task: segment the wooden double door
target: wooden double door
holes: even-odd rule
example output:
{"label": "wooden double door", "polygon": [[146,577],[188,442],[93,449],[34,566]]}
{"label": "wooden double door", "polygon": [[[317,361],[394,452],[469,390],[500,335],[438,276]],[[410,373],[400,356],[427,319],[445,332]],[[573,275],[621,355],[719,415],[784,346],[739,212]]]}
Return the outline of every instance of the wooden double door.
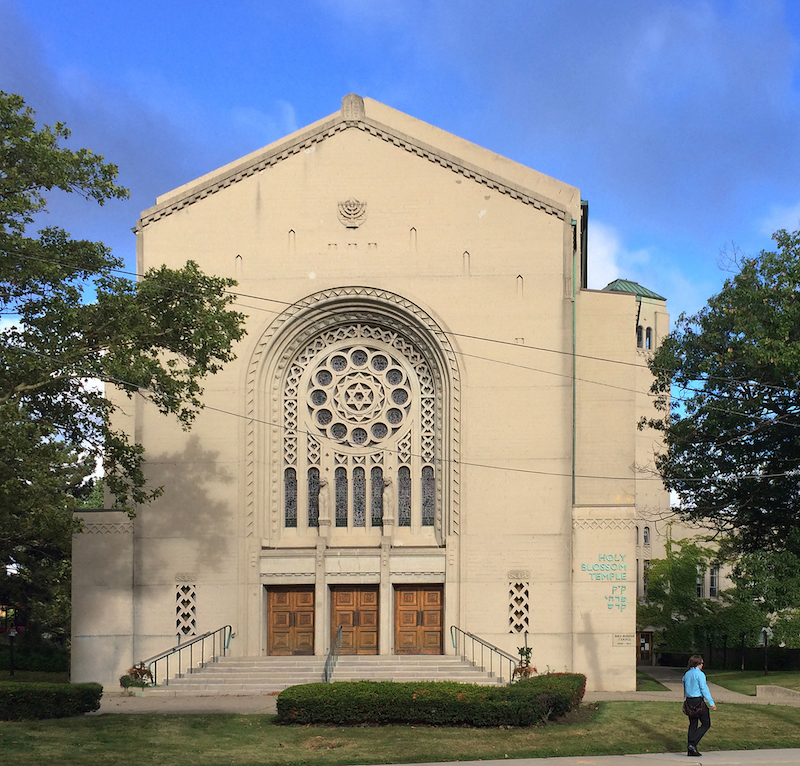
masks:
{"label": "wooden double door", "polygon": [[395,654],[443,654],[443,585],[403,585],[395,587]]}
{"label": "wooden double door", "polygon": [[331,586],[331,635],[334,639],[339,626],[342,626],[342,654],[378,654],[379,591],[378,586]]}
{"label": "wooden double door", "polygon": [[309,586],[270,587],[267,592],[268,610],[267,655],[285,656],[290,655],[314,655],[314,586]]}

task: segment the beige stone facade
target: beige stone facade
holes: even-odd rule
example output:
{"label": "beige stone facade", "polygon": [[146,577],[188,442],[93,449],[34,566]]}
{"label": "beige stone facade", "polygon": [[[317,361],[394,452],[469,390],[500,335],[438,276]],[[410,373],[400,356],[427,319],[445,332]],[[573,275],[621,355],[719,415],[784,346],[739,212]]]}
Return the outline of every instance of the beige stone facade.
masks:
{"label": "beige stone facade", "polygon": [[248,333],[237,349],[238,358],[205,385],[205,408],[188,434],[140,399],[120,399],[126,429],[146,447],[148,476],[165,494],[129,523],[112,513],[87,517],[87,531],[76,540],[73,677],[112,684],[132,663],[174,645],[177,638],[231,624],[234,654],[327,653],[336,624],[346,624],[346,649],[362,653],[452,653],[449,626],[457,626],[515,654],[526,634],[538,669],[584,671],[590,690],[635,689],[637,561],[644,558],[636,527],[668,511],[668,498],[653,471],[654,434],[636,428],[650,407],[647,348],[637,346],[636,327],[647,328],[653,349],[669,328],[664,299],[635,291],[586,290],[586,208],[578,190],[369,99],[350,95],[336,114],[158,199],[137,224],[139,270],[194,260],[207,272],[236,278]]}

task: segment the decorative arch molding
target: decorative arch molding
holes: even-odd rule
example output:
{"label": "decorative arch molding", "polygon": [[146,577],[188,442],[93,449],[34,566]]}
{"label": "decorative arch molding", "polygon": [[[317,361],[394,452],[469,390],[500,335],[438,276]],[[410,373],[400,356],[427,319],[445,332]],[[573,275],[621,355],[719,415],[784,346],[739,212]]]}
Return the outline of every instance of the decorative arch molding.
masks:
{"label": "decorative arch molding", "polygon": [[441,466],[438,529],[441,543],[446,535],[458,535],[460,528],[460,444],[461,378],[456,355],[448,336],[429,314],[406,298],[386,290],[354,286],[323,290],[295,302],[274,319],[258,340],[248,363],[245,391],[246,436],[245,455],[245,534],[275,541],[280,537],[282,511],[280,470],[278,456],[282,454],[281,383],[293,359],[307,347],[306,354],[313,357],[320,350],[318,339],[327,332],[348,325],[357,337],[367,337],[378,327],[411,344],[423,355],[436,381],[437,408],[440,413],[437,437],[439,448],[437,459]]}

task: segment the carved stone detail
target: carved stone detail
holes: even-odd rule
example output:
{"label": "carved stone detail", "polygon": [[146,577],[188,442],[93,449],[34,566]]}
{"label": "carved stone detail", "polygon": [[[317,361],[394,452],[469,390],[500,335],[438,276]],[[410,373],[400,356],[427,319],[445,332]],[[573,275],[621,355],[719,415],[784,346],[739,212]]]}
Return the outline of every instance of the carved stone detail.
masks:
{"label": "carved stone detail", "polygon": [[436,424],[436,440],[442,447],[442,480],[439,484],[437,502],[438,509],[436,523],[441,535],[458,535],[460,528],[459,502],[460,468],[460,375],[455,353],[448,337],[428,314],[405,298],[385,290],[365,287],[344,287],[322,291],[295,302],[272,322],[256,345],[248,367],[245,400],[248,421],[245,450],[246,497],[245,502],[245,535],[255,535],[257,497],[269,498],[266,536],[276,540],[281,530],[282,507],[279,495],[280,479],[278,468],[271,469],[271,475],[259,481],[257,473],[264,468],[263,460],[256,461],[256,453],[278,455],[283,453],[281,428],[271,427],[281,421],[279,402],[285,371],[300,349],[328,330],[346,325],[354,327],[384,326],[402,334],[430,363],[431,372],[436,379],[435,392],[437,410],[443,414]]}
{"label": "carved stone detail", "polygon": [[342,117],[346,120],[357,120],[365,117],[365,110],[363,98],[355,93],[352,93],[345,96],[342,100],[342,108],[341,106]]}
{"label": "carved stone detail", "polygon": [[137,224],[135,232],[153,222],[170,215],[229,186],[268,168],[289,157],[307,149],[346,129],[358,129],[485,186],[565,221],[568,213],[552,200],[538,197],[534,192],[481,169],[431,146],[414,140],[363,115],[350,118],[339,115],[289,143],[282,145],[248,165],[240,166],[223,178],[175,200],[167,202],[144,215]]}
{"label": "carved stone detail", "polygon": [[133,522],[117,522],[113,523],[96,523],[84,524],[82,532],[89,534],[132,534],[134,530]]}
{"label": "carved stone detail", "polygon": [[633,529],[635,525],[633,521],[629,520],[609,519],[575,519],[573,522],[573,529],[611,530]]}
{"label": "carved stone detail", "polygon": [[362,225],[366,219],[366,203],[353,198],[349,199],[338,203],[337,209],[339,221],[346,227],[354,229]]}

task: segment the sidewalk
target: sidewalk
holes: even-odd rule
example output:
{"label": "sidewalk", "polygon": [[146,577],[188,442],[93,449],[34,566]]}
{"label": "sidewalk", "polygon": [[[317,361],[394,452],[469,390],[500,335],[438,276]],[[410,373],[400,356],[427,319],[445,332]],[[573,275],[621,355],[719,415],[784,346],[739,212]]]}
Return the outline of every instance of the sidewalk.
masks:
{"label": "sidewalk", "polygon": [[[584,697],[584,702],[629,700],[634,701],[682,701],[683,697],[682,677],[686,669],[655,666],[640,667],[640,670],[660,682],[668,688],[669,692],[587,692]],[[790,706],[800,706],[800,694],[789,692],[779,697],[759,696],[751,696],[731,691],[713,683],[709,682],[708,687],[716,703],[731,704],[774,704]]]}
{"label": "sidewalk", "polygon": [[[555,757],[528,759],[514,759],[514,766],[663,766],[667,764],[678,764],[697,763],[709,766],[786,766],[800,764],[800,750],[792,749],[783,750],[710,752],[699,758],[688,758],[685,753],[660,753],[636,755],[606,756]],[[509,764],[508,760],[485,760],[473,762],[458,762],[454,764],[415,764],[415,766],[500,766]]]}

